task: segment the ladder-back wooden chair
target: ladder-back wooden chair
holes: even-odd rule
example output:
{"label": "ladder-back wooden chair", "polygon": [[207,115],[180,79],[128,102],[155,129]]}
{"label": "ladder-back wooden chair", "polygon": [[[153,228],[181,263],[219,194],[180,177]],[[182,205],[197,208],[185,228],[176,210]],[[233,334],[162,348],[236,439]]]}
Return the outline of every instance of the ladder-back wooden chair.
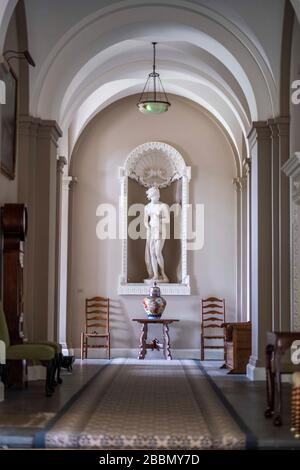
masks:
{"label": "ladder-back wooden chair", "polygon": [[[222,326],[225,321],[225,299],[221,299],[214,297],[209,297],[209,298],[201,300],[201,360],[205,360],[205,349],[224,349],[224,342],[225,338],[224,333],[224,329]],[[222,345],[211,345],[210,340],[222,340]],[[209,333],[210,329],[217,330],[215,334]]]}
{"label": "ladder-back wooden chair", "polygon": [[[106,357],[110,360],[110,339],[109,316],[109,299],[104,297],[97,296],[92,298],[86,299],[85,306],[85,331],[81,333],[81,359],[87,359],[88,355],[88,348],[106,348]],[[88,339],[90,338],[94,339],[99,338],[105,341],[98,344],[89,344]]]}

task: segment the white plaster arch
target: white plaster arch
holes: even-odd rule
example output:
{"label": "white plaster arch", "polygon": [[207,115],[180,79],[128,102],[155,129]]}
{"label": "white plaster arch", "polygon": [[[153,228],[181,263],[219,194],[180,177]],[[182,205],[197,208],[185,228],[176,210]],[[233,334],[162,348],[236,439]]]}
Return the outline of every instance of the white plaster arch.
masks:
{"label": "white plaster arch", "polygon": [[[112,83],[107,83],[95,91],[80,107],[75,115],[67,135],[62,140],[60,144],[61,153],[71,156],[75,145],[82,132],[95,115],[114,102],[126,96],[139,93],[141,89],[142,81],[129,79],[119,80]],[[225,130],[232,146],[234,150],[235,161],[238,177],[241,173],[242,169],[242,134],[246,135],[246,129],[244,128],[245,132],[241,133],[241,123],[234,115],[229,106],[225,103],[213,92],[204,99],[199,93],[199,84],[197,84],[198,90],[188,89],[182,85],[178,84],[178,79],[175,83],[168,82],[168,88],[171,93],[187,98],[205,108],[220,124]],[[215,106],[210,105],[212,100]]]}
{"label": "white plaster arch", "polygon": [[[68,126],[76,110],[94,91],[105,83],[118,79],[129,78],[140,78],[144,81],[150,69],[150,63],[144,60],[145,52],[137,51],[130,43],[128,46],[133,51],[131,55],[118,54],[111,61],[101,61],[99,65],[93,67],[94,58],[86,64],[80,72],[73,79],[66,91],[63,99],[60,103],[60,109],[59,122],[62,127]],[[170,55],[170,48],[160,47],[160,59],[158,62],[158,67],[165,83],[170,79],[184,80],[192,82],[205,83],[223,97],[226,101],[230,100],[245,125],[250,125],[251,121],[250,111],[245,97],[242,91],[231,72],[226,70],[220,62],[213,64],[222,69],[223,75],[218,72],[209,64],[203,60],[198,59],[196,64],[192,64],[188,56],[183,53],[179,58]],[[122,44],[117,44],[118,48],[122,48]],[[149,54],[149,43],[147,44]]]}
{"label": "white plaster arch", "polygon": [[6,35],[9,23],[14,10],[17,4],[18,0],[1,0],[0,3],[0,54],[4,53],[3,49]]}
{"label": "white plaster arch", "polygon": [[291,2],[293,6],[295,12],[299,23],[300,23],[300,0],[291,0]]}
{"label": "white plaster arch", "polygon": [[[57,92],[63,97],[63,92],[71,81],[70,76],[75,74],[88,60],[99,52],[99,43],[103,50],[119,41],[135,37],[152,37],[155,33],[169,38],[178,39],[179,34],[185,33],[188,42],[201,45],[205,50],[209,51],[226,64],[228,68],[241,79],[242,86],[248,102],[253,120],[273,116],[278,108],[278,99],[272,72],[258,49],[241,30],[220,15],[205,7],[182,1],[170,2],[166,1],[158,3],[154,8],[148,5],[141,5],[134,1],[125,1],[102,9],[86,18],[71,29],[59,42],[44,63],[34,81],[32,112],[42,115],[49,110],[49,99],[52,101]],[[89,45],[88,50],[83,50],[86,42],[87,30],[89,38]],[[162,31],[163,25],[167,25],[167,30]],[[114,24],[114,29],[110,29],[110,24]],[[128,16],[128,8],[132,10]],[[52,87],[55,82],[56,90]]]}

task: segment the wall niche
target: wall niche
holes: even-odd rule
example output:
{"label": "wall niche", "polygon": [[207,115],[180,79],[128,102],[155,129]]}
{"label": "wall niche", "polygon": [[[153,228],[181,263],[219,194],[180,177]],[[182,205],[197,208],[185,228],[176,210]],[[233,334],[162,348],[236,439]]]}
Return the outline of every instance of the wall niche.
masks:
{"label": "wall niche", "polygon": [[[158,187],[160,194],[160,201],[169,206],[170,214],[169,235],[165,241],[163,255],[168,282],[158,282],[163,294],[168,295],[190,295],[190,282],[187,264],[187,214],[189,199],[189,183],[191,176],[191,169],[187,166],[181,154],[173,147],[163,142],[147,142],[135,148],[127,157],[123,167],[119,167],[121,225],[122,229],[122,271],[119,277],[118,294],[123,295],[136,295],[149,293],[149,283],[145,282],[148,275],[145,261],[146,229],[143,224],[144,208],[149,202],[145,192],[151,187]],[[138,235],[133,239],[129,234],[129,228],[138,215],[140,223],[136,222]]]}

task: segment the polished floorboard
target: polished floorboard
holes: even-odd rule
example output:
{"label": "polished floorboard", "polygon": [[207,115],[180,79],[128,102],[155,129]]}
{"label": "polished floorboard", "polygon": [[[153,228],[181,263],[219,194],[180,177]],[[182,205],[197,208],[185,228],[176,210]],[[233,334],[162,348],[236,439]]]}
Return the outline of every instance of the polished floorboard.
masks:
{"label": "polished floorboard", "polygon": [[[106,360],[87,360],[82,362],[77,360],[73,367],[73,372],[63,371],[62,376],[64,383],[58,387],[52,398],[45,398],[43,391],[43,385],[41,381],[30,382],[28,389],[24,390],[16,390],[10,389],[6,391],[5,401],[0,403],[0,447],[26,448],[32,447],[35,434],[41,429],[43,419],[51,419],[99,370],[99,366],[104,364]],[[300,448],[300,439],[295,439],[290,431],[290,384],[283,384],[283,425],[279,427],[274,427],[272,421],[264,418],[264,410],[266,405],[265,382],[250,382],[244,375],[228,375],[226,370],[220,368],[221,363],[217,361],[204,361],[203,364],[208,374],[242,421],[256,437],[256,446],[265,449],[271,449]],[[28,416],[41,416],[41,425],[28,421]]]}

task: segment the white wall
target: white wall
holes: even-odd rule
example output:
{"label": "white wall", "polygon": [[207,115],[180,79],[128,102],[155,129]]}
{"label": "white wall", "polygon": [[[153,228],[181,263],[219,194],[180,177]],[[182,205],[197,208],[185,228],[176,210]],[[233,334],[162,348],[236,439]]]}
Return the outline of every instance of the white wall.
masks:
{"label": "white wall", "polygon": [[179,318],[180,322],[172,328],[171,334],[174,347],[178,349],[200,348],[200,298],[210,295],[224,296],[227,302],[228,319],[235,320],[236,310],[236,272],[236,196],[232,180],[236,175],[232,150],[222,131],[210,117],[201,108],[182,98],[171,96],[172,105],[168,113],[160,116],[148,116],[140,114],[135,105],[137,97],[132,96],[115,103],[97,115],[84,131],[72,156],[71,173],[79,179],[73,193],[73,222],[70,231],[69,301],[68,312],[68,345],[78,348],[80,335],[84,322],[84,298],[98,294],[112,298],[111,324],[112,325],[112,348],[133,348],[138,345],[139,328],[130,319],[145,316],[139,296],[117,296],[118,278],[121,267],[121,242],[117,240],[99,241],[96,237],[96,208],[101,203],[111,203],[117,206],[120,190],[118,178],[118,167],[123,165],[126,157],[134,147],[147,141],[155,140],[164,141],[178,149],[192,169],[192,178],[190,186],[190,200],[191,204],[200,203],[205,204],[205,241],[203,250],[189,253],[188,265],[191,276],[192,295],[187,297],[168,296],[165,316]]}

